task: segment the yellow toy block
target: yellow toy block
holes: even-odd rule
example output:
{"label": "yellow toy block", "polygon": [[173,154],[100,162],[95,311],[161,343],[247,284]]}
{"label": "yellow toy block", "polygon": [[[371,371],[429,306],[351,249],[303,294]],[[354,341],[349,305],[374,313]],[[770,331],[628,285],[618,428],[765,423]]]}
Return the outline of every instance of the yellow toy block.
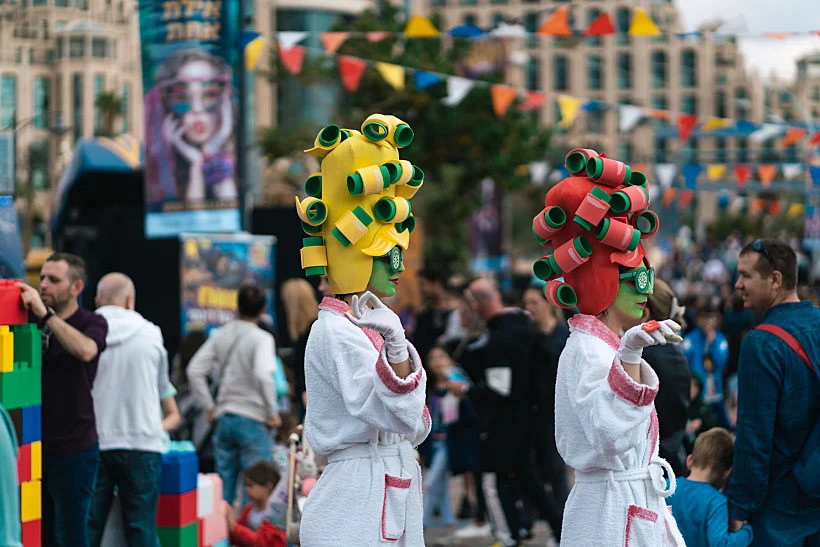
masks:
{"label": "yellow toy block", "polygon": [[10,331],[8,326],[0,326],[0,373],[5,373],[12,372],[14,369],[13,359],[14,355],[14,336]]}
{"label": "yellow toy block", "polygon": [[21,486],[20,502],[21,512],[21,521],[23,523],[41,519],[42,515],[41,506],[42,506],[41,493],[41,480],[24,482]]}
{"label": "yellow toy block", "polygon": [[31,480],[42,480],[42,445],[41,441],[31,443]]}

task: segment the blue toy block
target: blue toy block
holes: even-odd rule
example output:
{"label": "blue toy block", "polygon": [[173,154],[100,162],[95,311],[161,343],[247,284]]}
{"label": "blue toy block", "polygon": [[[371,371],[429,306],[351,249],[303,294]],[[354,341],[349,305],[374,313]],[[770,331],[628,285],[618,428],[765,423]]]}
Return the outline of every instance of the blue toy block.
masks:
{"label": "blue toy block", "polygon": [[40,404],[22,408],[22,437],[21,444],[33,443],[42,440],[42,408]]}
{"label": "blue toy block", "polygon": [[225,538],[214,544],[210,547],[230,547],[230,544],[229,539]]}
{"label": "blue toy block", "polygon": [[197,488],[199,466],[198,457],[195,453],[168,452],[162,456],[162,465],[161,494],[183,494]]}

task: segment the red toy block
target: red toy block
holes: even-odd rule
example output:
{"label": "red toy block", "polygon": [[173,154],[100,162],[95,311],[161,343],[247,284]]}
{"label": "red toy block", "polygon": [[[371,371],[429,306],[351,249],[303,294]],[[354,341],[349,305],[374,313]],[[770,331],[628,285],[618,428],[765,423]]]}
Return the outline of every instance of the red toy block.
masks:
{"label": "red toy block", "polygon": [[31,444],[27,444],[19,447],[17,462],[18,478],[18,486],[25,482],[31,481],[32,480],[31,476],[32,464]]}
{"label": "red toy block", "polygon": [[28,322],[28,315],[21,299],[22,290],[16,286],[16,283],[22,282],[22,280],[0,280],[0,325],[14,325],[23,324]]}
{"label": "red toy block", "polygon": [[34,520],[32,521],[22,523],[22,541],[23,547],[41,547],[41,520]]}
{"label": "red toy block", "polygon": [[160,494],[156,516],[156,524],[160,527],[171,528],[175,527],[179,529],[197,521],[197,494],[196,489],[182,494]]}

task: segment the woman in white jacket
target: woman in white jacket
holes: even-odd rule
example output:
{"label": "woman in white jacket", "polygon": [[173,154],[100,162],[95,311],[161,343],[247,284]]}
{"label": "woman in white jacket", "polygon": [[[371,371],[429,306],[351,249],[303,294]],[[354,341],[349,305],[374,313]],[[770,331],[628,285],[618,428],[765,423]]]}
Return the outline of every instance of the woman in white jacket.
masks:
{"label": "woman in white jacket", "polygon": [[566,166],[572,176],[555,186],[546,196],[546,208],[534,221],[534,231],[540,244],[554,248],[553,254],[538,261],[534,268],[537,275],[548,282],[545,288],[548,299],[555,305],[568,308],[576,305],[581,313],[570,319],[570,335],[559,361],[555,400],[556,445],[565,462],[575,469],[575,483],[565,507],[561,544],[565,547],[681,547],[685,545],[664,499],[675,491],[675,477],[669,465],[658,456],[658,421],[653,402],[658,390],[658,379],[651,367],[640,357],[644,346],[680,341],[678,325],[672,321],[638,324],[654,285],[654,274],[640,240],[654,234],[658,224],[657,216],[647,209],[649,203],[645,177],[619,162],[607,159],[590,150],[574,150],[567,155]]}
{"label": "woman in white jacket", "polygon": [[310,178],[305,188],[310,197],[296,204],[305,230],[309,234],[302,252],[302,264],[309,275],[326,274],[336,296],[323,298],[318,319],[312,327],[305,352],[305,375],[307,398],[306,437],[316,452],[328,456],[328,465],[307,500],[301,522],[300,538],[302,547],[365,547],[389,544],[410,547],[423,547],[421,470],[414,456],[414,448],[426,438],[432,424],[425,404],[426,376],[417,352],[406,339],[399,318],[375,296],[392,296],[404,267],[403,257],[413,225],[408,201],[422,183],[422,172],[399,158],[397,148],[408,145],[413,133],[406,124],[390,116],[373,115],[363,124],[361,133],[329,125],[320,133],[310,153],[324,157],[321,174]]}

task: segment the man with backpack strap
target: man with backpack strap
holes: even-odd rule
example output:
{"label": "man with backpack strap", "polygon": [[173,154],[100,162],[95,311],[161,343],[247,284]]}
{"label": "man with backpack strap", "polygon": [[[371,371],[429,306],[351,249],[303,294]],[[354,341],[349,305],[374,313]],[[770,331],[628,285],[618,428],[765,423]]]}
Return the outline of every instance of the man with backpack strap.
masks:
{"label": "man with backpack strap", "polygon": [[754,546],[775,547],[820,547],[820,494],[816,488],[820,476],[820,445],[817,432],[820,409],[820,377],[817,372],[820,361],[820,311],[807,301],[801,302],[796,294],[797,262],[795,253],[786,243],[773,239],[759,239],[743,248],[740,255],[736,287],[742,295],[745,307],[766,314],[762,324],[747,335],[742,344],[739,362],[737,435],[733,471],[728,490],[732,531],[737,529],[747,520],[755,530]]}

